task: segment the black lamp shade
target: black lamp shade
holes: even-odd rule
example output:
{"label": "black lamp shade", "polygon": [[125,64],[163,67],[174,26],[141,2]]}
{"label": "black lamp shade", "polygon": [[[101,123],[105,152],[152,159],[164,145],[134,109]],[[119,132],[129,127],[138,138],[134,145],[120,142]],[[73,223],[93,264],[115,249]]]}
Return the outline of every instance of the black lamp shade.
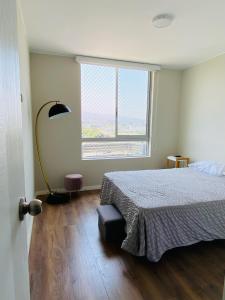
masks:
{"label": "black lamp shade", "polygon": [[71,112],[71,109],[67,106],[61,103],[57,103],[51,107],[48,114],[50,119],[56,118],[62,116],[64,114]]}

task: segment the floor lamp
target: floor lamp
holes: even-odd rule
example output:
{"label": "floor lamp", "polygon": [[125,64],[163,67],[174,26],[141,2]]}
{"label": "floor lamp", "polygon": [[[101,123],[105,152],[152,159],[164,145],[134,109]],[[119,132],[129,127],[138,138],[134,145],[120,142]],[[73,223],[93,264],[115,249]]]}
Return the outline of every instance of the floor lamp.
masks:
{"label": "floor lamp", "polygon": [[40,114],[43,109],[43,108],[52,103],[54,103],[54,105],[50,107],[48,114],[50,120],[51,119],[52,119],[60,117],[72,111],[71,110],[68,106],[67,106],[63,104],[58,101],[49,101],[42,105],[39,110],[36,116],[35,125],[35,138],[36,144],[37,156],[41,171],[44,181],[49,192],[49,194],[46,200],[47,203],[55,204],[60,203],[66,202],[68,199],[68,195],[65,193],[57,193],[53,191],[49,183],[48,178],[44,169],[42,160],[41,159],[40,149],[39,144],[39,137],[38,126],[39,118]]}

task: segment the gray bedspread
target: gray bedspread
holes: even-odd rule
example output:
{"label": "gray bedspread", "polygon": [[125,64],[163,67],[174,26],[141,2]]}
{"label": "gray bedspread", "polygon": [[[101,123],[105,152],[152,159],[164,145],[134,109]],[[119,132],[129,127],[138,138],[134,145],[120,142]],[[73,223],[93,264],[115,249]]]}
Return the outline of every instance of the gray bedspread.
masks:
{"label": "gray bedspread", "polygon": [[122,242],[122,248],[136,256],[145,256],[151,261],[158,261],[165,251],[173,248],[192,244],[202,241],[206,241],[225,238],[225,176],[219,177],[211,176],[195,171],[190,168],[185,168],[181,169],[150,170],[134,171],[114,172],[106,173],[104,176],[101,193],[101,204],[113,204],[119,209],[126,221],[127,238]]}

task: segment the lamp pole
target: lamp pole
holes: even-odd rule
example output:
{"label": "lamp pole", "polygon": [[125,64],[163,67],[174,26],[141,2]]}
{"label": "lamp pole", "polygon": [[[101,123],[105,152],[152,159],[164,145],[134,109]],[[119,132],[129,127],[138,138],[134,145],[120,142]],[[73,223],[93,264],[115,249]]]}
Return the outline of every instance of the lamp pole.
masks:
{"label": "lamp pole", "polygon": [[51,188],[49,183],[48,178],[44,170],[43,164],[41,158],[39,143],[39,139],[38,124],[40,114],[44,107],[51,103],[56,103],[56,104],[60,101],[48,101],[48,102],[42,105],[39,110],[36,116],[35,125],[35,138],[36,146],[37,156],[41,171],[42,175],[48,190],[51,195],[53,192]]}

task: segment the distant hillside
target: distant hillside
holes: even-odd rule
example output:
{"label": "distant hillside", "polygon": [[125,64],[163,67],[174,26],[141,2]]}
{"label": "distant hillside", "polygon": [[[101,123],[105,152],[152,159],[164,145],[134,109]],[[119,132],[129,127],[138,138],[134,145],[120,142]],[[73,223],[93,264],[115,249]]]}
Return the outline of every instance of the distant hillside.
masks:
{"label": "distant hillside", "polygon": [[[104,114],[90,113],[83,113],[82,116],[82,124],[83,122],[86,126],[89,124],[92,126],[101,127],[108,124],[113,123],[114,123],[115,119],[115,115]],[[145,119],[134,118],[130,118],[125,116],[119,116],[120,125],[131,125],[139,127],[145,126]]]}

